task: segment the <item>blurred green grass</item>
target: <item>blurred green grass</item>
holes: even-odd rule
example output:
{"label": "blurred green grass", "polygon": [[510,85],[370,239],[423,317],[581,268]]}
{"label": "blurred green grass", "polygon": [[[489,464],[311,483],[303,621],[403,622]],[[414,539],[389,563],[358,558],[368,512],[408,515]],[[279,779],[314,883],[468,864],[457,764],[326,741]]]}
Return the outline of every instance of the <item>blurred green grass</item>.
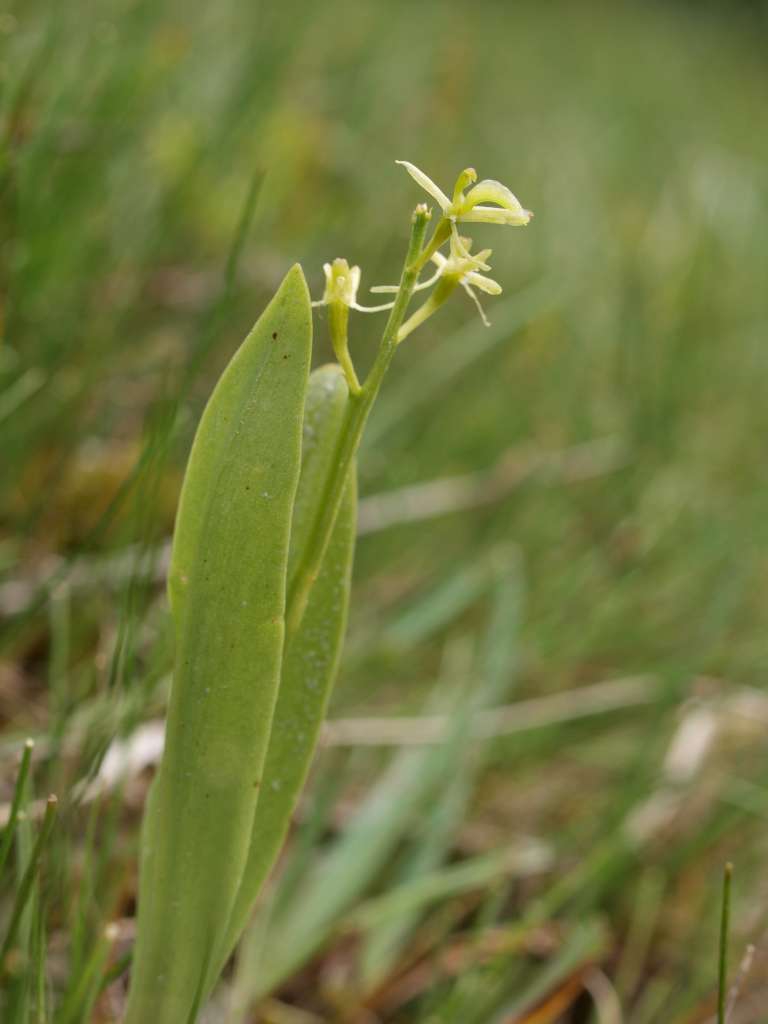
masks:
{"label": "blurred green grass", "polygon": [[[493,327],[484,330],[470,304],[453,303],[402,349],[373,420],[361,467],[363,496],[503,466],[512,481],[524,462],[566,452],[564,471],[526,475],[499,500],[374,531],[359,541],[353,621],[334,714],[417,713],[449,650],[486,629],[488,590],[471,576],[516,544],[525,590],[513,697],[537,697],[615,677],[649,675],[658,682],[654,704],[500,739],[490,747],[484,779],[456,834],[537,835],[554,845],[557,866],[542,879],[515,888],[493,913],[515,917],[586,865],[557,914],[570,924],[588,912],[604,915],[611,933],[598,956],[612,978],[649,890],[658,893],[650,948],[625,996],[629,1021],[694,1021],[714,982],[718,871],[725,858],[736,861],[736,955],[764,931],[765,765],[763,722],[732,708],[752,687],[762,700],[768,579],[766,276],[768,249],[765,18],[734,5],[520,3],[392,2],[256,5],[138,0],[59,4],[24,0],[0,12],[0,430],[0,583],[5,623],[0,651],[0,710],[8,753],[28,731],[48,738],[51,750],[37,770],[38,795],[53,787],[64,803],[42,914],[55,935],[69,918],[78,922],[75,969],[85,958],[104,919],[129,913],[138,799],[112,802],[111,851],[76,900],[69,883],[82,875],[87,816],[77,793],[111,738],[161,713],[170,646],[161,588],[146,581],[172,526],[176,494],[192,431],[212,382],[290,262],[300,259],[318,296],[323,261],[343,254],[363,267],[363,287],[393,279],[401,258],[409,209],[421,196],[394,160],[407,157],[447,187],[466,164],[508,183],[537,217],[527,231],[476,231],[477,242],[494,245],[494,271],[506,294],[487,306]],[[669,827],[639,854],[603,856],[628,813],[669,784],[664,766],[671,738],[693,706],[713,711],[720,728]],[[402,1019],[470,1020],[466,994],[436,982],[430,1005],[409,1004]],[[378,768],[375,754],[322,754],[315,786],[343,760],[349,790],[359,795]],[[595,439],[612,445],[614,465],[569,475],[568,452]],[[352,342],[362,366],[375,345],[377,323],[360,316]],[[128,571],[105,583],[93,569],[97,559],[128,551]],[[531,950],[514,966],[518,996],[541,967]],[[322,315],[318,316],[318,362],[330,356]]]}

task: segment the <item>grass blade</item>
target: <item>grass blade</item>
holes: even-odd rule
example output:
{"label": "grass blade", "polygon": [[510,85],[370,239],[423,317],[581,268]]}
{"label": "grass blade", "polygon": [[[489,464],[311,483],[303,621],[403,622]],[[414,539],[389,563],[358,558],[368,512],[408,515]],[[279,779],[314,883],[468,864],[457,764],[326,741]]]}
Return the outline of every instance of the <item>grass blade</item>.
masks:
{"label": "grass blade", "polygon": [[43,821],[27,865],[17,890],[6,933],[0,953],[0,978],[5,973],[7,966],[7,957],[15,941],[30,894],[39,868],[41,856],[49,839],[55,819],[57,807],[57,798],[51,794],[47,801]]}
{"label": "grass blade", "polygon": [[2,872],[12,844],[17,822],[20,807],[26,787],[26,783],[28,779],[34,742],[32,739],[27,739],[24,744],[20,765],[14,789],[8,820],[2,834],[2,839],[0,843],[0,877],[2,876]]}
{"label": "grass blade", "polygon": [[718,995],[717,1024],[726,1024],[726,1019],[728,964],[728,943],[730,927],[731,898],[733,866],[730,862],[725,865],[723,877],[721,920],[719,942],[718,975]]}

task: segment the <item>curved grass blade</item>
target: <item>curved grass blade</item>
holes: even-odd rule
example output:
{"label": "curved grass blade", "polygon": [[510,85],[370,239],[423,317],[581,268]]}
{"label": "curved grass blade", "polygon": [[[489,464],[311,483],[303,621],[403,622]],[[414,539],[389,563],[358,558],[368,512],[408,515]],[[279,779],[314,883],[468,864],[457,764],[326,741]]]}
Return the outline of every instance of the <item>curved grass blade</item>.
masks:
{"label": "curved grass blade", "polygon": [[294,267],[221,377],[201,419],[188,464],[178,513],[168,582],[176,633],[175,671],[168,715],[165,753],[145,816],[137,940],[126,1024],[181,1024],[194,1019],[215,949],[220,945],[245,865],[280,674],[284,639],[285,594],[291,514],[300,471],[301,431],[311,347],[311,307],[302,269]]}
{"label": "curved grass blade", "polygon": [[8,954],[14,943],[22,922],[22,918],[34,886],[42,854],[50,837],[55,820],[57,808],[57,798],[52,794],[48,799],[42,824],[16,892],[14,901],[4,940],[0,949],[0,981],[6,973],[8,961]]}
{"label": "curved grass blade", "polygon": [[[249,855],[221,954],[209,979],[212,986],[218,971],[242,933],[257,896],[282,846],[298,796],[306,779],[336,673],[346,625],[355,537],[357,499],[355,469],[353,463],[333,532],[298,631],[286,637],[282,675],[255,818]],[[335,364],[318,368],[310,378],[305,411],[301,476],[294,509],[289,560],[289,580],[296,574],[315,515],[315,510],[334,460],[349,391],[341,368]]]}
{"label": "curved grass blade", "polygon": [[12,844],[18,819],[19,812],[26,788],[26,784],[29,773],[34,741],[28,738],[23,745],[21,760],[8,819],[0,839],[0,878]]}

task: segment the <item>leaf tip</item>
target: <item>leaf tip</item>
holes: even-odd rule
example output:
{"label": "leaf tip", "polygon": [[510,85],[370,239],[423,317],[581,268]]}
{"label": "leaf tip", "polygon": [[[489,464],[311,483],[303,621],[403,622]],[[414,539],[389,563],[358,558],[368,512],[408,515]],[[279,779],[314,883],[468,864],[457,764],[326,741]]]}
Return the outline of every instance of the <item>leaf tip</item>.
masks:
{"label": "leaf tip", "polygon": [[306,293],[309,302],[309,291],[303,269],[299,262],[295,262],[290,268],[285,277],[283,285],[290,285],[302,288]]}

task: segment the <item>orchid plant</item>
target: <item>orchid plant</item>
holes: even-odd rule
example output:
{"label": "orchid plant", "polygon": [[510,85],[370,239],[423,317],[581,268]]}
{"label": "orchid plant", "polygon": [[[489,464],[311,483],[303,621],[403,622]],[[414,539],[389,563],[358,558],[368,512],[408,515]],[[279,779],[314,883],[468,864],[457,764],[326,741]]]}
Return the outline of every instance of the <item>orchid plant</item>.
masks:
{"label": "orchid plant", "polygon": [[[323,298],[312,303],[301,268],[294,266],[218,381],[201,419],[190,455],[177,514],[168,584],[175,634],[175,670],[168,713],[164,756],[148,797],[142,836],[138,922],[126,1024],[192,1024],[236,945],[283,842],[313,754],[338,665],[346,623],[356,525],[356,455],[368,416],[398,345],[438,310],[459,285],[479,305],[475,289],[497,296],[502,287],[487,275],[491,249],[472,254],[472,241],[458,232],[459,223],[525,226],[532,216],[505,186],[463,170],[450,198],[414,164],[398,161],[437,204],[441,213],[428,240],[432,212],[424,203],[415,207],[400,284],[370,289],[393,295],[391,301],[370,308],[357,302],[362,272],[342,258],[326,264]],[[389,313],[372,367],[362,383],[354,368],[348,341],[349,312]],[[338,362],[310,372],[313,306],[327,307],[332,345]],[[406,317],[414,294],[432,289],[422,305]],[[423,281],[420,274],[430,261],[437,269]]]}

